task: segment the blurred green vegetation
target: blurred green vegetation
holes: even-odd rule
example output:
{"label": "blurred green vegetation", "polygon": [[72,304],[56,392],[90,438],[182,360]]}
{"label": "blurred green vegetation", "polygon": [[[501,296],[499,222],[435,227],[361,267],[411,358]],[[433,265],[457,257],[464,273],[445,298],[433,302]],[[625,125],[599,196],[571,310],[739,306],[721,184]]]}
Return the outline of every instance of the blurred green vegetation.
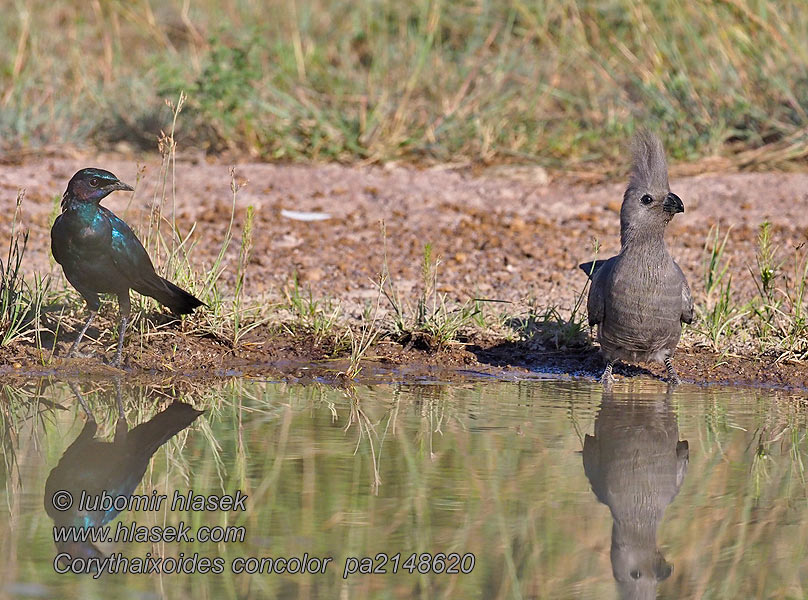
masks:
{"label": "blurred green vegetation", "polygon": [[65,144],[112,146],[121,141],[152,150],[171,117],[164,100],[176,100],[181,89],[188,93],[188,105],[181,117],[182,145],[212,151],[230,150],[266,159],[361,161],[467,162],[530,161],[568,169],[584,163],[621,164],[627,137],[641,123],[660,131],[674,160],[689,161],[722,154],[742,167],[790,163],[808,155],[804,129],[808,123],[808,16],[803,0],[736,0],[685,2],[619,0],[539,2],[480,0],[398,2],[394,0],[307,0],[160,2],[18,0],[6,3],[0,29],[0,149],[7,155]]}
{"label": "blurred green vegetation", "polygon": [[[334,556],[327,575],[117,576],[99,580],[53,573],[52,523],[43,510],[42,496],[46,476],[82,428],[84,417],[66,384],[44,380],[22,388],[0,387],[0,430],[5,469],[0,472],[0,550],[8,559],[0,565],[0,594],[21,590],[44,597],[73,597],[256,598],[279,597],[322,598],[615,598],[609,554],[612,516],[593,494],[582,465],[583,434],[592,434],[603,394],[599,384],[578,382],[535,382],[444,385],[385,385],[347,390],[313,384],[308,386],[238,380],[219,386],[184,380],[159,386],[123,388],[129,426],[145,421],[175,396],[207,412],[156,454],[138,492],[219,494],[240,489],[249,495],[247,514],[144,512],[122,514],[122,521],[142,524],[245,525],[248,539],[242,544],[132,544],[120,549],[127,556],[178,556],[179,552],[225,557],[228,563],[236,556]],[[802,397],[764,390],[685,386],[676,389],[664,411],[676,413],[680,438],[689,442],[690,464],[678,495],[666,509],[656,542],[675,571],[658,586],[661,597],[695,598],[747,597],[751,588],[761,597],[805,597],[808,509],[804,464],[808,453],[808,414]],[[364,575],[343,581],[340,571],[345,557],[399,552],[474,552],[477,564],[469,575]],[[98,436],[109,439],[115,431],[116,408],[111,383],[86,383],[81,386],[99,424]],[[665,387],[654,382],[630,382],[614,390],[630,419],[632,402],[665,402]]]}

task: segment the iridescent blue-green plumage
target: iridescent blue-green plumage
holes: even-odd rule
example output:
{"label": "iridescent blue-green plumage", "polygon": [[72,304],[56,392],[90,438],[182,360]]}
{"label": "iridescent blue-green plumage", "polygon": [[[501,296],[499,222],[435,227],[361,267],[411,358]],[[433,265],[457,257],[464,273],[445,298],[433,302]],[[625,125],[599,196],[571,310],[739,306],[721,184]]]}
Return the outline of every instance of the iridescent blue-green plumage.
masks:
{"label": "iridescent blue-green plumage", "polygon": [[145,249],[129,226],[109,210],[98,203],[114,190],[133,190],[111,173],[101,169],[88,168],[77,172],[70,181],[61,201],[62,213],[56,218],[51,231],[51,247],[54,258],[63,268],[66,278],[84,298],[90,311],[90,318],[71,349],[72,354],[100,305],[99,293],[117,294],[121,311],[122,321],[117,359],[119,363],[123,333],[130,310],[129,290],[133,289],[142,294],[152,297],[178,315],[188,313],[203,303],[197,298],[156,274],[152,263]]}
{"label": "iridescent blue-green plumage", "polygon": [[[107,524],[121,513],[115,508],[104,509],[95,501],[105,492],[112,498],[124,497],[128,499],[139,485],[151,458],[161,445],[191,424],[202,412],[183,402],[175,402],[151,419],[129,431],[122,413],[113,442],[102,441],[95,438],[97,426],[91,415],[78,437],[65,451],[56,467],[49,474],[45,487],[45,509],[56,525],[80,528],[99,527]],[[73,556],[98,556],[101,552],[88,539],[87,543],[65,542],[58,544],[61,551],[68,551]],[[54,493],[64,490],[72,494],[73,504],[68,510],[62,511],[55,508],[53,501]],[[82,491],[89,500],[90,507],[98,510],[81,510],[80,505]]]}

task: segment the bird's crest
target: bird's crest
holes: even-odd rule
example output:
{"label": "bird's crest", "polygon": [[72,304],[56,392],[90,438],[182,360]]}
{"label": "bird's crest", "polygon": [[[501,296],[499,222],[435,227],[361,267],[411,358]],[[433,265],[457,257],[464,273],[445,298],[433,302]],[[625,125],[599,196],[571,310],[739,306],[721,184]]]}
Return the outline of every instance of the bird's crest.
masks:
{"label": "bird's crest", "polygon": [[637,132],[632,141],[632,150],[633,160],[629,183],[630,188],[649,190],[659,190],[663,191],[669,189],[667,165],[663,146],[658,136],[644,129]]}

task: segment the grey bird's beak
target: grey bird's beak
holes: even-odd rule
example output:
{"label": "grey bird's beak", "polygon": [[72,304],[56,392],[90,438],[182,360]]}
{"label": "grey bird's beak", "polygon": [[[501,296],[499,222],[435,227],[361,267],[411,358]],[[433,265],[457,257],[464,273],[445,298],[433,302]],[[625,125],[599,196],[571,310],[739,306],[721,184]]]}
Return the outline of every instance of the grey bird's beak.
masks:
{"label": "grey bird's beak", "polygon": [[662,205],[664,211],[673,215],[677,213],[683,213],[685,210],[684,205],[681,199],[675,194],[671,192],[668,193],[663,202]]}
{"label": "grey bird's beak", "polygon": [[120,181],[119,181],[110,186],[110,191],[134,191],[134,188]]}

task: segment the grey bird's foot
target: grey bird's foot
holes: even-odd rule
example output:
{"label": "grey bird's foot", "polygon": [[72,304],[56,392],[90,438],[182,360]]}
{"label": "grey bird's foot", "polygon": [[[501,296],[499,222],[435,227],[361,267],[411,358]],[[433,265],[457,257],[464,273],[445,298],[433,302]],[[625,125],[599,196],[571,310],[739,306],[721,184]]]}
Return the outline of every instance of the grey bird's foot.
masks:
{"label": "grey bird's foot", "polygon": [[668,383],[671,385],[678,385],[682,383],[673,365],[671,357],[667,357],[664,361],[668,377]]}
{"label": "grey bird's foot", "polygon": [[609,361],[600,379],[600,381],[604,388],[610,390],[615,381],[612,373],[613,363],[615,361]]}
{"label": "grey bird's foot", "polygon": [[107,364],[113,367],[120,369],[123,369],[124,363],[122,356],[122,350],[119,346],[119,348],[116,352],[115,358]]}

